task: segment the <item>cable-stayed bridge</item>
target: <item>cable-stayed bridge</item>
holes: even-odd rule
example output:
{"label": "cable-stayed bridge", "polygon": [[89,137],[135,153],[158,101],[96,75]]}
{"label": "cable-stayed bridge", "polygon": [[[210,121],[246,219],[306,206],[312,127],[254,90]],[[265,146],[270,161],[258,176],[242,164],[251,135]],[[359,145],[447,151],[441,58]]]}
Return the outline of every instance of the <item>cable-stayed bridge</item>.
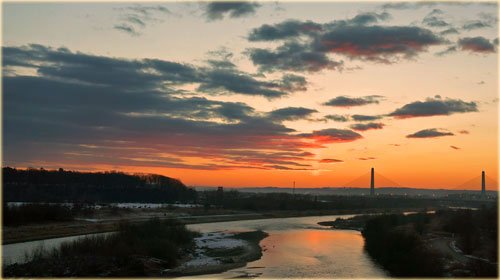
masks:
{"label": "cable-stayed bridge", "polygon": [[[482,185],[482,175],[479,175],[451,189],[457,190],[461,190],[468,189],[466,190],[475,189],[481,190],[480,189]],[[485,189],[487,190],[491,190],[493,191],[498,190],[498,182],[489,176],[485,174]]]}
{"label": "cable-stayed bridge", "polygon": [[[370,171],[342,185],[345,187],[361,188],[365,188],[370,187],[371,181],[371,173]],[[398,183],[375,171],[374,174],[375,184],[376,186],[385,187],[403,187],[402,185]]]}
{"label": "cable-stayed bridge", "polygon": [[[360,176],[342,185],[343,187],[350,188],[366,188],[370,187],[372,195],[375,192],[377,187],[390,188],[404,188],[406,187],[397,182],[385,176],[380,173],[373,170],[373,167],[372,170],[363,174]],[[445,189],[454,190],[461,190],[468,191],[477,190],[478,192],[493,191],[497,191],[499,187],[498,182],[489,176],[486,175],[483,170],[483,173],[479,173],[479,175],[464,182],[456,186],[451,186]]]}

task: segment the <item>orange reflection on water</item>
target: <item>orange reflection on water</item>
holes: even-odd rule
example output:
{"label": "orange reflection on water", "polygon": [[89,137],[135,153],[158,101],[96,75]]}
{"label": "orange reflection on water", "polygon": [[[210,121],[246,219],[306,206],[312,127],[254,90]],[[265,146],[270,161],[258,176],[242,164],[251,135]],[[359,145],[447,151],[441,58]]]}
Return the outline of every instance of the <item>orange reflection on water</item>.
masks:
{"label": "orange reflection on water", "polygon": [[303,276],[316,277],[355,276],[363,275],[378,276],[384,276],[383,272],[376,268],[363,249],[364,243],[362,236],[359,232],[351,231],[333,230],[304,229],[300,230],[274,232],[267,238],[261,241],[261,245],[265,251],[261,259],[252,263],[251,266],[262,267],[266,267],[263,277],[305,277]]}

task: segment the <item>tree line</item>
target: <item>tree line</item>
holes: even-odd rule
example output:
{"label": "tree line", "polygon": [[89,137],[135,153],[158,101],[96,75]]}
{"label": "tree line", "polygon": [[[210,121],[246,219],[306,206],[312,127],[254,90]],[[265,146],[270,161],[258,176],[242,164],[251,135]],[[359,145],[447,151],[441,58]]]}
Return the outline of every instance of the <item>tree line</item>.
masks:
{"label": "tree line", "polygon": [[62,169],[56,170],[35,169],[31,168],[23,169],[4,167],[2,171],[3,177],[3,202],[13,201],[30,202],[65,202],[88,203],[140,202],[157,203],[190,202],[195,202],[197,198],[197,192],[193,189],[187,187],[179,180],[160,175],[140,174],[128,174],[121,172],[90,172],[68,171]]}

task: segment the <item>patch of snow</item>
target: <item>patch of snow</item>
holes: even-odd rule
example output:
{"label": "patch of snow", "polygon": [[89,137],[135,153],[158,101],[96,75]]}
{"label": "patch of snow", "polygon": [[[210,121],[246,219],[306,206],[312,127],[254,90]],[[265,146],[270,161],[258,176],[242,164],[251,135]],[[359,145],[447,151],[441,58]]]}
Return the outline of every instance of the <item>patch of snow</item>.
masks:
{"label": "patch of snow", "polygon": [[221,262],[216,258],[205,255],[205,251],[208,249],[231,249],[248,245],[245,240],[231,238],[235,235],[227,232],[213,232],[209,233],[204,233],[199,237],[195,238],[196,248],[191,260],[188,261],[181,265],[181,267],[191,267],[208,266],[217,265]]}
{"label": "patch of snow", "polygon": [[182,265],[182,267],[192,267],[209,266],[216,265],[220,264],[220,261],[212,257],[207,256],[203,254],[200,254],[200,255],[190,260]]}
{"label": "patch of snow", "polygon": [[174,204],[158,203],[113,203],[109,206],[114,206],[120,208],[132,208],[136,209],[141,208],[154,208],[152,209],[167,207],[188,208],[192,208],[201,207],[201,205],[197,204],[182,204],[178,203]]}
{"label": "patch of snow", "polygon": [[221,248],[230,249],[245,246],[246,242],[243,240],[231,238],[235,235],[230,233],[224,232],[215,232],[211,233],[203,233],[201,237],[195,238],[196,246],[201,248],[206,247],[204,248],[216,249]]}

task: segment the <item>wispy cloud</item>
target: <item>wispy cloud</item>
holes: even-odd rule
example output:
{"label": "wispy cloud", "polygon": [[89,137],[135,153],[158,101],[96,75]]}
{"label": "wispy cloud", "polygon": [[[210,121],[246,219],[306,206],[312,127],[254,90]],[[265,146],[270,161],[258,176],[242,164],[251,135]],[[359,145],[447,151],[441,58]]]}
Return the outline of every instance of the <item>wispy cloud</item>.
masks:
{"label": "wispy cloud", "polygon": [[360,160],[365,161],[368,160],[374,160],[377,158],[373,157],[361,157],[357,159]]}
{"label": "wispy cloud", "polygon": [[120,13],[119,19],[119,23],[114,25],[114,29],[128,34],[134,36],[140,36],[146,27],[151,24],[162,21],[162,17],[166,15],[173,15],[167,7],[160,5],[135,5],[131,6],[117,9]]}
{"label": "wispy cloud", "polygon": [[333,159],[325,158],[327,159],[322,159],[318,162],[323,163],[341,163],[345,161],[337,159]]}

